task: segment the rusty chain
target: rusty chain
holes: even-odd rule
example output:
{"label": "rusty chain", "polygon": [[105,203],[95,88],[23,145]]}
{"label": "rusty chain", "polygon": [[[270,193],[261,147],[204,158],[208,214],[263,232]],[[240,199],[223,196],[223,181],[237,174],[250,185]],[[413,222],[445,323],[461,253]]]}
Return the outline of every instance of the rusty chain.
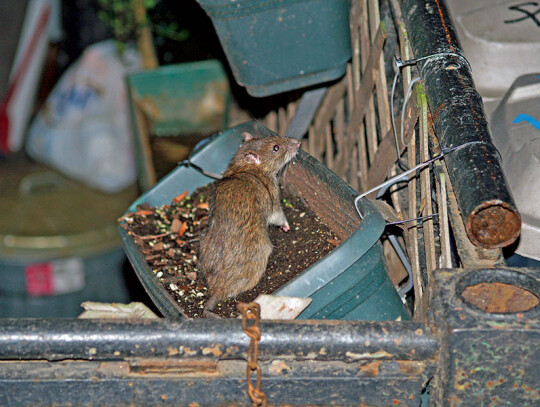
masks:
{"label": "rusty chain", "polygon": [[[259,304],[252,302],[248,303],[238,303],[237,307],[242,316],[242,328],[245,334],[249,336],[251,340],[249,346],[247,362],[247,382],[248,394],[252,402],[252,406],[261,406],[266,407],[267,402],[265,393],[261,391],[261,368],[258,362],[258,345],[261,338],[261,331],[259,326],[260,318],[260,308]],[[253,387],[252,378],[252,374],[254,370],[256,373],[256,385]],[[248,327],[248,320],[253,320],[253,322]]]}

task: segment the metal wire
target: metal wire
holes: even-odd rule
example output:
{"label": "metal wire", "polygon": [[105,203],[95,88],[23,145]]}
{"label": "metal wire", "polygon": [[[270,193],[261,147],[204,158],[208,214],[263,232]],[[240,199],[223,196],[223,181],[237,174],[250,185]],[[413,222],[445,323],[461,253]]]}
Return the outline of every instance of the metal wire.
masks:
{"label": "metal wire", "polygon": [[211,172],[205,170],[199,166],[191,162],[189,158],[187,159],[182,161],[178,163],[178,166],[181,166],[190,167],[194,169],[202,174],[206,176],[214,179],[219,180],[223,178],[221,174],[218,174]]}
{"label": "metal wire", "polygon": [[[415,65],[419,62],[425,60],[429,62],[438,58],[438,57],[453,56],[458,58],[465,62],[472,71],[471,67],[467,59],[462,55],[451,52],[442,52],[414,59],[403,61],[398,57],[394,55],[394,62],[396,67],[396,71],[394,76],[391,93],[390,104],[391,122],[396,146],[397,164],[404,170],[408,170],[407,166],[401,159],[397,132],[395,124],[394,103],[396,85],[402,68],[408,66]],[[401,127],[400,136],[403,147],[405,146],[404,137],[404,116],[406,105],[410,96],[414,83],[420,80],[420,76],[411,81],[407,90],[404,100],[401,113]],[[422,73],[426,65],[423,65],[421,73]]]}

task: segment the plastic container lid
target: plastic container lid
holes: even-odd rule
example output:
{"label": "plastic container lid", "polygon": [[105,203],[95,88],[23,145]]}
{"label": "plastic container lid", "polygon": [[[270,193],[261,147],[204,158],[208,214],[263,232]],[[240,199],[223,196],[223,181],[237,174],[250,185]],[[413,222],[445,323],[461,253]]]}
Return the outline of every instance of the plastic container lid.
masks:
{"label": "plastic container lid", "polygon": [[474,80],[479,93],[486,98],[501,98],[517,76],[537,71],[540,64],[540,39],[538,21],[540,17],[537,13],[539,7],[533,2],[518,2],[511,0],[498,1],[488,0],[447,0],[448,7],[452,16],[463,49],[471,65]]}
{"label": "plastic container lid", "polygon": [[95,254],[119,245],[119,240],[116,229],[117,219],[137,195],[136,186],[132,186],[117,194],[106,194],[86,187],[64,177],[42,165],[31,162],[21,154],[0,161],[0,214],[0,257],[6,259],[42,260],[76,255],[80,256]]}
{"label": "plastic container lid", "polygon": [[491,120],[495,144],[501,153],[504,169],[510,189],[513,195],[522,218],[522,226],[520,240],[515,253],[540,261],[540,204],[540,115],[540,73],[521,76],[517,79],[492,115]]}

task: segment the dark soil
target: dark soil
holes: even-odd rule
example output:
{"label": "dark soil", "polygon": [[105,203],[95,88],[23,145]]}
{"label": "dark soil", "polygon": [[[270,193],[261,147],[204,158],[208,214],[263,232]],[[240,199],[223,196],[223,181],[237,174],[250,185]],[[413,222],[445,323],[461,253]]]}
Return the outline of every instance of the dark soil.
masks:
{"label": "dark soil", "polygon": [[[197,190],[191,197],[178,195],[170,205],[154,208],[144,204],[139,206],[136,213],[123,216],[121,225],[131,234],[145,256],[150,267],[167,290],[183,309],[187,317],[201,317],[204,305],[209,296],[204,277],[197,267],[197,259],[200,233],[207,227],[210,200],[216,184],[210,184]],[[269,227],[269,234],[274,247],[266,272],[257,286],[235,298],[230,299],[218,305],[213,312],[224,317],[237,317],[236,305],[238,301],[247,302],[254,300],[258,295],[271,293],[327,254],[340,243],[330,230],[306,205],[300,198],[291,196],[282,189],[283,207],[291,229],[286,233],[277,227]]]}

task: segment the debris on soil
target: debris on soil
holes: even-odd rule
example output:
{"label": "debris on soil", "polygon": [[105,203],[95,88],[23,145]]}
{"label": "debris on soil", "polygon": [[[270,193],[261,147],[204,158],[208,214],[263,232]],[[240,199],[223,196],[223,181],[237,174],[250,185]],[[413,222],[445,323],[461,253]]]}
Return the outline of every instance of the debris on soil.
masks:
{"label": "debris on soil", "polygon": [[[153,208],[147,204],[138,205],[136,212],[124,216],[120,219],[122,227],[126,229],[140,249],[151,269],[170,294],[180,305],[188,317],[201,317],[204,305],[209,296],[207,285],[204,277],[197,267],[199,244],[199,237],[208,225],[209,205],[215,190],[215,182],[197,190],[189,197],[187,192],[174,197],[171,204]],[[267,270],[256,287],[236,297],[220,303],[213,311],[223,317],[234,317],[238,315],[236,308],[237,301],[246,302],[252,301],[260,294],[270,294],[334,249],[341,242],[331,231],[309,208],[300,198],[292,196],[282,189],[282,205],[290,226],[290,231],[286,233],[277,227],[269,226],[269,233],[274,249],[269,259]]]}

